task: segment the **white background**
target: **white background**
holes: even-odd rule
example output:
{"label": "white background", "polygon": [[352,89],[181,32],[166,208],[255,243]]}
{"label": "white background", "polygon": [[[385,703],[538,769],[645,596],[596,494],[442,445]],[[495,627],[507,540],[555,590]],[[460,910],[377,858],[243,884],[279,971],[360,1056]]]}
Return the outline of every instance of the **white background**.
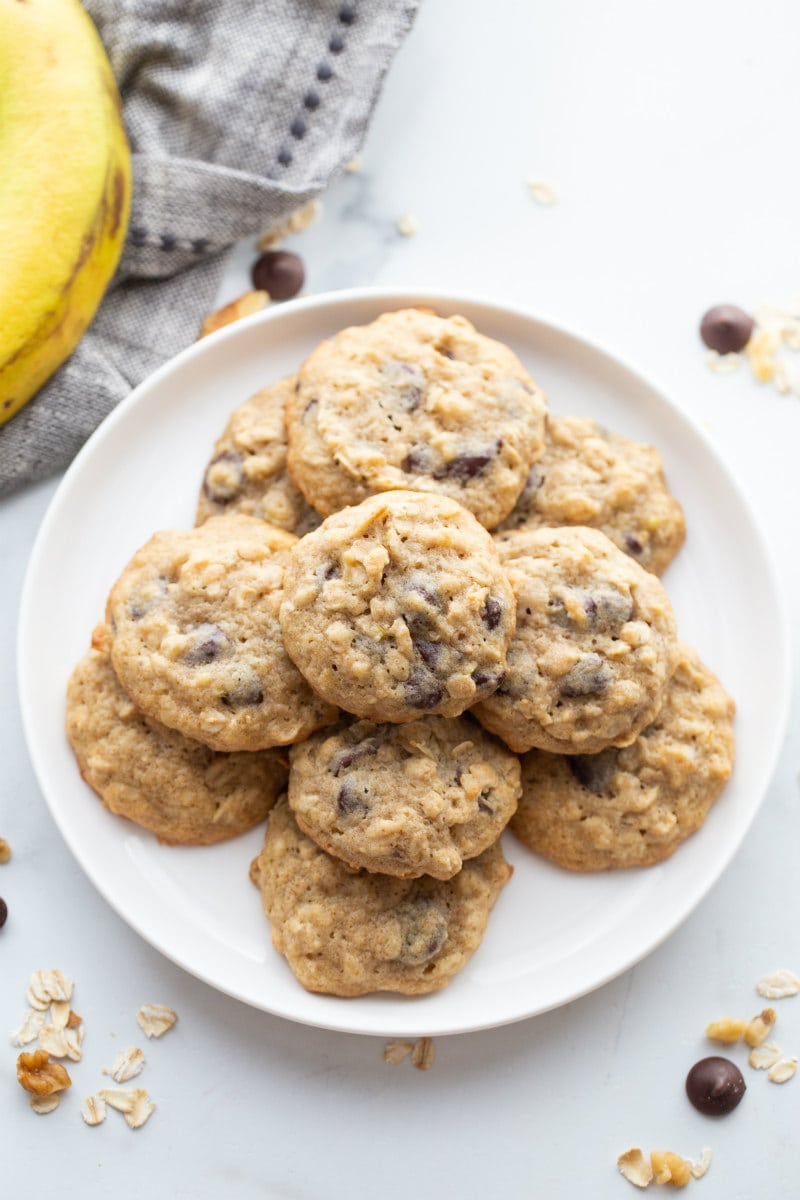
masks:
{"label": "white background", "polygon": [[[15,1048],[0,1046],[0,1117],[3,1195],[209,1198],[223,1196],[323,1200],[342,1196],[597,1197],[634,1195],[615,1171],[616,1156],[632,1145],[714,1155],[710,1174],[689,1186],[708,1199],[799,1196],[797,1138],[800,1080],[778,1088],[745,1067],[748,1090],[737,1112],[721,1121],[700,1117],[682,1095],[686,1070],[709,1049],[701,1030],[715,1016],[756,1012],[755,980],[780,965],[800,971],[796,698],[780,766],[747,842],[718,885],[671,940],[622,978],[562,1010],[499,1030],[437,1041],[437,1062],[428,1074],[382,1063],[382,1041],[306,1029],[246,1008],[186,976],[130,932],[84,879],[50,820],[25,752],[16,701],[13,641],[25,562],[56,481],[6,501],[0,509],[0,829],[15,851],[0,880],[11,914],[0,936],[0,1029],[15,1029],[23,1010],[26,978],[37,966],[60,966],[79,981],[74,1003],[88,1025],[84,1061],[74,1067],[75,1093],[49,1118],[34,1117],[14,1079]],[[468,291],[520,304],[588,335],[636,364],[706,428],[744,487],[776,556],[792,613],[800,590],[797,548],[800,401],[756,384],[745,369],[730,377],[710,374],[696,332],[699,317],[712,302],[783,300],[800,291],[798,116],[800,10],[788,3],[678,3],[668,7],[629,0],[530,5],[520,0],[424,0],[417,23],[391,71],[363,154],[364,170],[333,185],[320,223],[296,241],[308,267],[307,292],[371,283]],[[115,1113],[98,1129],[85,1128],[76,1110],[118,1048],[141,1041],[133,1013],[145,999],[172,1004],[181,1021],[161,1042],[146,1044],[145,1084],[159,1106],[146,1128],[133,1134]],[[800,1054],[800,999],[780,1001],[776,1040],[788,1054]],[[541,208],[526,191],[529,176],[555,187],[558,204]],[[403,213],[415,215],[420,232],[406,240],[394,231]],[[246,286],[233,269],[228,295]]]}

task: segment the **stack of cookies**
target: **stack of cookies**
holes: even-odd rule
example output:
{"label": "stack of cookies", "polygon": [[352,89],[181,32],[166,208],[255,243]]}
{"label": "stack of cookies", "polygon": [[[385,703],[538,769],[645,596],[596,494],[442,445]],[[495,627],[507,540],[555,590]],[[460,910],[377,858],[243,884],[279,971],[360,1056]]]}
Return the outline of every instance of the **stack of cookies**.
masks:
{"label": "stack of cookies", "polygon": [[269,816],[264,849],[251,866],[276,946],[306,989],[347,997],[382,990],[414,994],[441,989],[479,946],[496,898],[512,874],[498,842],[507,823],[529,848],[566,868],[583,871],[658,863],[700,826],[733,767],[732,702],[695,653],[678,639],[671,605],[659,578],[685,537],[682,511],[666,485],[657,451],[600,429],[588,419],[551,417],[541,391],[509,348],[478,333],[466,320],[416,308],[386,314],[368,326],[347,329],[317,347],[294,376],[264,389],[233,413],[205,471],[194,530],[157,532],[134,556],[110,591],[105,619],[68,685],[67,730],[83,775],[109,808],[171,843],[204,844],[235,836]]}

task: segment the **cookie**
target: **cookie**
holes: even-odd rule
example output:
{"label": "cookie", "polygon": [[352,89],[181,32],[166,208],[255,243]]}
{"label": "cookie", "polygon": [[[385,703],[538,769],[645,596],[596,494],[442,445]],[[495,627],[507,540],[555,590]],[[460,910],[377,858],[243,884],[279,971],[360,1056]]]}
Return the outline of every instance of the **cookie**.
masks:
{"label": "cookie", "polygon": [[312,505],[327,515],[381,491],[410,489],[443,494],[459,501],[490,529],[511,512],[531,467],[543,450],[545,398],[509,347],[480,335],[464,317],[441,318],[428,310],[410,309],[384,314],[370,325],[347,328],[319,346],[301,366],[297,393],[287,401],[290,474]]}
{"label": "cookie", "polygon": [[395,491],[376,496],[331,516],[294,546],[285,578],[280,617],[287,652],[318,693],[330,702],[362,718],[380,722],[404,722],[427,712],[455,716],[497,687],[505,669],[506,649],[514,629],[514,599],[491,536],[466,509],[448,498],[419,492]]}
{"label": "cookie", "polygon": [[475,857],[495,842],[515,810],[520,791],[518,759],[470,719],[428,716],[404,725],[377,725],[361,721],[320,732],[290,751],[289,803],[301,830],[325,850],[353,867],[405,878],[427,875],[446,880],[461,870],[463,860]]}
{"label": "cookie", "polygon": [[205,470],[197,508],[196,524],[201,524],[210,517],[236,512],[259,518],[278,528],[301,535],[320,523],[321,517],[308,503],[289,478],[286,467],[287,440],[285,418],[286,397],[293,393],[297,377],[291,376],[262,389],[233,412],[221,436],[216,442],[211,460]]}
{"label": "cookie", "polygon": [[510,827],[530,849],[573,871],[587,871],[651,865],[669,857],[686,838],[699,829],[731,773],[734,759],[733,702],[693,649],[682,644],[679,663],[668,689],[665,703],[655,721],[627,748],[607,750],[595,756],[563,756],[534,751],[523,758],[523,797]]}
{"label": "cookie", "polygon": [[337,712],[318,698],[284,651],[278,618],[285,569],[297,538],[246,515],[215,517],[191,531],[168,530],[156,534],[136,553],[111,590],[106,616],[112,630],[111,658],[117,677],[138,708],[163,724],[218,751],[257,750],[298,741],[336,718]]}
{"label": "cookie", "polygon": [[67,733],[84,779],[101,799],[106,808],[148,830],[164,843],[194,845],[210,844],[236,836],[263,821],[285,784],[288,769],[285,754],[272,750],[249,753],[219,754],[140,714],[118,682],[110,662],[108,629],[99,625],[92,638],[92,648],[72,672],[67,691]]}
{"label": "cookie", "polygon": [[582,525],[597,528],[647,570],[661,575],[685,541],[685,523],[682,508],[667,486],[657,449],[602,430],[593,420],[548,415],[544,456],[532,467],[515,508],[498,529],[498,536],[519,529],[534,529],[546,526]]}
{"label": "cookie", "polygon": [[307,990],[340,996],[355,996],[384,991],[416,994],[433,992],[445,986],[480,945],[496,897],[512,874],[498,842],[469,862],[451,880],[441,881],[425,876],[411,881],[354,870],[327,854],[300,831],[285,801],[279,801],[270,816],[264,848],[251,867],[251,876],[260,888],[263,908],[271,924],[273,945],[286,958],[294,974]]}
{"label": "cookie", "polygon": [[596,753],[610,745],[626,745],[656,716],[679,655],[672,607],[659,579],[644,570],[600,532],[583,526],[516,532],[497,544],[517,602],[517,627],[509,648],[505,678],[494,694],[475,705],[474,712],[481,722],[518,753],[533,748],[565,753]]}

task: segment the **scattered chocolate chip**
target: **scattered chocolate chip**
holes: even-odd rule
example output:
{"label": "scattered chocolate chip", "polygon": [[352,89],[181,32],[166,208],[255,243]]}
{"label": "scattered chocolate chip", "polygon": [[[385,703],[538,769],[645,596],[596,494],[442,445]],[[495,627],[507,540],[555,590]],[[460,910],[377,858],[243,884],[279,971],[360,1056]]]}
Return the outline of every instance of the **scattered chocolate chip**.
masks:
{"label": "scattered chocolate chip", "polygon": [[[207,466],[203,484],[203,491],[210,502],[218,504],[227,504],[238,495],[244,482],[243,459],[237,451],[228,450],[221,453],[211,460]],[[213,469],[224,463],[224,471]]]}
{"label": "scattered chocolate chip", "polygon": [[357,815],[364,815],[369,812],[370,806],[367,798],[368,792],[363,785],[359,785],[351,777],[345,777],[337,796],[336,805],[339,815],[345,817]]}
{"label": "scattered chocolate chip", "polygon": [[432,478],[438,481],[452,479],[464,481],[474,478],[481,474],[493,459],[500,447],[499,441],[492,448],[477,452],[461,454],[446,462],[432,472]]}
{"label": "scattered chocolate chip", "polygon": [[191,666],[205,665],[220,657],[229,646],[229,639],[217,625],[209,623],[204,623],[192,630],[191,639],[182,656],[183,662]]}
{"label": "scattered chocolate chip", "polygon": [[627,531],[624,536],[625,546],[628,553],[635,555],[642,555],[644,548],[642,542],[633,534]]}
{"label": "scattered chocolate chip", "polygon": [[720,1056],[711,1056],[698,1061],[690,1070],[686,1079],[686,1093],[693,1106],[706,1115],[718,1116],[730,1113],[740,1102],[746,1089],[746,1084],[741,1072],[732,1061]]}
{"label": "scattered chocolate chip", "polygon": [[486,600],[481,615],[484,622],[490,631],[496,629],[500,622],[504,611],[504,607],[500,601],[490,595]]}
{"label": "scattered chocolate chip", "polygon": [[236,685],[221,696],[221,702],[227,707],[232,708],[251,707],[262,703],[264,698],[261,684],[257,677],[253,676],[252,678],[239,681]]}
{"label": "scattered chocolate chip", "polygon": [[754,328],[754,319],[738,306],[727,304],[712,307],[703,316],[700,327],[700,334],[705,345],[721,354],[734,353],[743,350],[749,341]]}
{"label": "scattered chocolate chip", "polygon": [[410,677],[405,685],[405,699],[413,707],[425,711],[435,708],[441,701],[444,694],[443,688],[427,669],[421,668],[413,669]]}
{"label": "scattered chocolate chip", "polygon": [[613,679],[613,672],[600,656],[594,653],[590,653],[582,656],[576,664],[562,678],[559,691],[561,695],[569,698],[586,696],[598,694],[605,690]]}
{"label": "scattered chocolate chip", "polygon": [[617,750],[613,747],[594,755],[570,755],[565,757],[568,766],[573,776],[579,784],[596,795],[603,795],[607,792],[611,777],[617,768]]}
{"label": "scattered chocolate chip", "polygon": [[272,300],[285,300],[296,296],[303,286],[305,275],[303,263],[299,256],[289,251],[276,250],[263,253],[254,263],[251,274],[253,284],[256,289],[266,291]]}
{"label": "scattered chocolate chip", "polygon": [[433,901],[426,899],[411,900],[397,909],[394,914],[401,926],[402,936],[402,946],[397,960],[409,966],[419,966],[428,962],[439,954],[447,940],[448,926],[446,916]]}
{"label": "scattered chocolate chip", "polygon": [[341,771],[347,769],[360,759],[377,753],[381,743],[378,737],[370,737],[352,746],[344,748],[336,753],[331,761],[330,770],[334,776],[338,777]]}
{"label": "scattered chocolate chip", "polygon": [[0,897],[0,929],[5,925],[8,915],[8,908],[6,902]]}

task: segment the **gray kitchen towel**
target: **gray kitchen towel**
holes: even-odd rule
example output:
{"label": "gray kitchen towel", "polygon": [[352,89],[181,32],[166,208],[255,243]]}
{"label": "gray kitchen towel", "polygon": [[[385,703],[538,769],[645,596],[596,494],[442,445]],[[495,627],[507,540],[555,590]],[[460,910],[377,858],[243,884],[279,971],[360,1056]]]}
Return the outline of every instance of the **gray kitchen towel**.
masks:
{"label": "gray kitchen towel", "polygon": [[120,90],[133,156],[134,182],[131,222],[120,267],[95,319],[72,356],[25,407],[0,430],[0,496],[64,468],[103,417],[153,369],[196,338],[200,322],[213,303],[229,247],[238,240],[266,230],[315,197],[359,149],[386,71],[417,10],[416,0],[108,0],[84,0],[107,49]]}

